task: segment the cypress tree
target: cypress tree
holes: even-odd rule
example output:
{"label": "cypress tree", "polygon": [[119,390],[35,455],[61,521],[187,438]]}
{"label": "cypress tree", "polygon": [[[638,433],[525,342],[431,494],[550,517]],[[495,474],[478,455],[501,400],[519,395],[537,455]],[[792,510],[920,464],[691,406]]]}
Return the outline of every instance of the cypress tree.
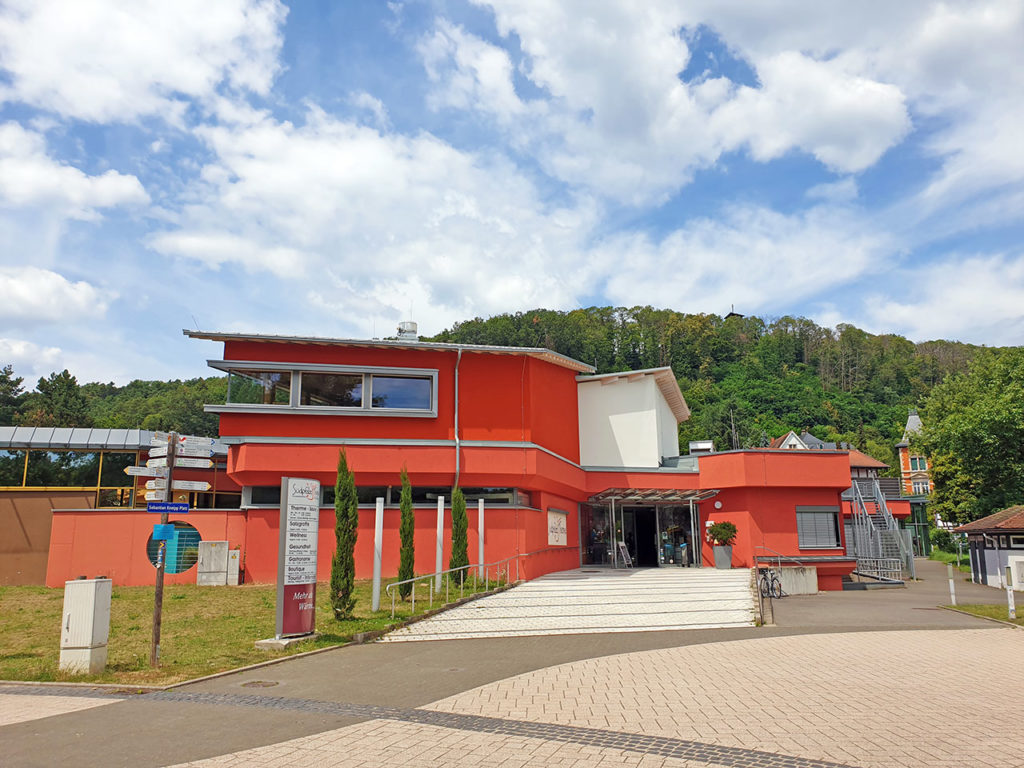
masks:
{"label": "cypress tree", "polygon": [[[464,495],[460,488],[454,487],[452,494],[451,506],[452,526],[452,546],[449,564],[450,569],[458,568],[469,565],[468,550],[468,519]],[[457,575],[460,582],[465,578],[467,571],[463,570]]]}
{"label": "cypress tree", "polygon": [[358,518],[358,504],[354,476],[348,467],[346,454],[343,448],[339,453],[337,480],[335,488],[335,518],[336,550],[332,561],[331,582],[331,603],[336,619],[350,619],[356,602],[353,596],[355,571],[354,550],[357,536]]}
{"label": "cypress tree", "polygon": [[[403,465],[401,472],[400,521],[400,562],[398,576],[399,581],[414,578],[414,539],[415,525],[411,486],[406,469]],[[408,598],[412,591],[413,584],[400,584],[399,591],[402,600]]]}

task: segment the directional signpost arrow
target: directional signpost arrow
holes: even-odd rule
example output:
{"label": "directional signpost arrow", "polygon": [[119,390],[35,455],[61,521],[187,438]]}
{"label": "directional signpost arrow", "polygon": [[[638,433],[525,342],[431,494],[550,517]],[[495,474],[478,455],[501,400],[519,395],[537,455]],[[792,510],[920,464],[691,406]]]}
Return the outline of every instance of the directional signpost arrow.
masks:
{"label": "directional signpost arrow", "polygon": [[151,457],[157,457],[166,456],[168,452],[168,449],[166,445],[161,446],[152,446],[148,451],[148,455]]}
{"label": "directional signpost arrow", "polygon": [[182,468],[209,468],[213,466],[213,461],[206,458],[194,458],[183,457],[175,459],[175,466]]}
{"label": "directional signpost arrow", "polygon": [[199,491],[206,491],[211,488],[211,484],[203,481],[177,480],[173,480],[172,486],[174,490]]}
{"label": "directional signpost arrow", "polygon": [[124,469],[125,473],[130,476],[155,477],[167,477],[167,467],[155,467],[129,466]]}
{"label": "directional signpost arrow", "polygon": [[149,468],[159,467],[164,468],[168,468],[168,461],[165,457],[163,458],[156,458],[148,459],[146,465]]}
{"label": "directional signpost arrow", "polygon": [[212,447],[208,446],[196,445],[186,443],[178,446],[177,453],[178,456],[204,457],[209,457],[213,455]]}
{"label": "directional signpost arrow", "polygon": [[[177,480],[172,480],[172,487],[174,490],[195,491],[207,491],[211,487],[210,483],[201,481]],[[163,479],[148,480],[145,487],[149,490],[162,490],[167,488],[167,481]]]}

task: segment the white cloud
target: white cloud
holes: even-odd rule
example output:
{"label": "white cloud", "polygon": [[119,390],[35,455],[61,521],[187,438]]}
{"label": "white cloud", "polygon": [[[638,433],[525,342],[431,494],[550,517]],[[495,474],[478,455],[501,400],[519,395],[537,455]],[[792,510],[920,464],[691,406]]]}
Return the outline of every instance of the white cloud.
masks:
{"label": "white cloud", "polygon": [[873,165],[885,150],[899,142],[910,128],[902,93],[894,86],[847,74],[836,60],[821,63],[797,52],[784,52],[760,62],[758,71],[762,84],[759,88],[740,87],[734,98],[723,104],[710,115],[710,130],[720,136],[727,147],[749,144],[752,156],[759,161],[773,160],[794,148],[802,148],[831,169],[841,172],[859,172]]}
{"label": "white cloud", "polygon": [[14,122],[0,124],[0,204],[13,207],[42,206],[54,208],[69,217],[81,219],[95,218],[97,209],[123,205],[136,205],[148,202],[148,196],[137,178],[110,170],[96,176],[87,175],[77,168],[60,163],[47,155],[45,139],[40,134],[29,131]]}
{"label": "white cloud", "polygon": [[697,219],[655,243],[642,234],[612,237],[596,249],[610,276],[604,293],[617,304],[649,304],[674,307],[687,311],[724,312],[733,304],[748,313],[767,312],[798,305],[819,293],[852,280],[879,266],[895,246],[887,234],[872,232],[859,212],[824,204],[800,213],[786,216],[762,207],[736,206],[723,211],[718,219]]}
{"label": "white cloud", "polygon": [[[357,314],[372,313],[390,322],[408,314],[411,303],[430,313],[430,323],[450,322],[477,314],[513,310],[525,304],[572,307],[589,286],[576,279],[583,256],[580,244],[597,220],[597,209],[586,201],[563,207],[543,203],[532,183],[502,156],[460,151],[426,133],[411,137],[383,133],[358,123],[334,119],[313,106],[302,126],[265,117],[255,124],[204,127],[198,132],[216,159],[203,169],[191,202],[178,213],[178,225],[151,237],[152,249],[217,267],[235,264],[253,272],[269,271],[291,283],[288,292],[309,298],[325,315],[336,315],[344,305]],[[290,321],[314,324],[313,316]]]}
{"label": "white cloud", "polygon": [[375,126],[381,130],[385,130],[390,127],[390,122],[387,109],[383,102],[379,99],[364,91],[360,91],[350,95],[350,102],[357,108],[369,112],[373,117]]}
{"label": "white cloud", "polygon": [[63,356],[62,350],[57,347],[42,347],[30,341],[20,339],[0,338],[0,358],[4,365],[12,365],[16,375],[21,375],[25,379],[23,386],[27,391],[33,389],[35,384],[35,378],[46,375],[55,370]]}
{"label": "white cloud", "polygon": [[55,272],[30,266],[16,267],[0,267],[0,293],[5,299],[0,305],[0,319],[11,325],[30,326],[61,322],[75,322],[100,318],[106,311],[108,303],[116,296],[101,291],[91,284],[84,281],[72,282]]}
{"label": "white cloud", "polygon": [[133,0],[130,4],[113,0],[11,0],[0,7],[0,66],[9,74],[10,84],[0,88],[0,100],[18,101],[66,116],[96,122],[129,121],[153,114],[178,123],[190,99],[203,100],[213,95],[221,85],[265,95],[277,73],[282,24],[287,11],[277,0],[218,0],[215,4],[198,0]]}
{"label": "white cloud", "polygon": [[515,34],[525,57],[519,69],[544,95],[524,102],[514,89],[514,65],[507,51],[441,19],[418,47],[429,77],[436,85],[431,97],[434,106],[477,111],[495,118],[513,145],[526,145],[536,152],[548,172],[567,182],[588,186],[594,193],[635,204],[661,200],[688,182],[695,170],[714,164],[723,153],[747,147],[755,160],[768,161],[794,150],[811,154],[830,169],[854,173],[869,167],[908,132],[910,123],[901,90],[890,83],[876,81],[841,58],[815,58],[797,50],[780,49],[750,61],[761,81],[757,87],[740,86],[722,77],[705,77],[686,83],[680,79],[692,56],[683,31],[708,21],[671,0],[634,5],[611,2],[536,3],[531,0],[479,0],[494,11],[498,30],[505,37]]}
{"label": "white cloud", "polygon": [[993,345],[1019,345],[1024,331],[1024,254],[982,254],[967,256],[952,255],[936,263],[920,264],[917,270],[911,265],[892,276],[899,284],[913,287],[893,295],[869,294],[863,302],[863,311],[856,314],[856,321],[864,327],[877,332],[898,332],[919,341],[941,338]]}

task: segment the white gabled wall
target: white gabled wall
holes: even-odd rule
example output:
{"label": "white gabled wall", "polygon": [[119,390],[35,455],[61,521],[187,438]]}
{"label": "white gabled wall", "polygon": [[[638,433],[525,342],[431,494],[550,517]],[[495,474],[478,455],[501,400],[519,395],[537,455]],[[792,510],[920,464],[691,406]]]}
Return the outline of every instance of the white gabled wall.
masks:
{"label": "white gabled wall", "polygon": [[655,385],[655,397],[659,442],[659,457],[675,457],[680,455],[679,442],[678,423],[670,407],[658,388]]}
{"label": "white gabled wall", "polygon": [[677,421],[657,386],[653,376],[643,376],[635,380],[617,379],[605,384],[600,380],[578,382],[578,398],[581,465],[588,466],[629,467],[658,467],[662,456],[678,456]]}

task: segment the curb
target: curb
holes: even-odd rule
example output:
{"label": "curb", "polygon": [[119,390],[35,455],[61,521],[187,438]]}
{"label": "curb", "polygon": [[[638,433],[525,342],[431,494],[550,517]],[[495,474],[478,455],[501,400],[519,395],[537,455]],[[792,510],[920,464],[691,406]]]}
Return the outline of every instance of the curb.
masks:
{"label": "curb", "polygon": [[1024,626],[1008,621],[991,617],[983,616],[962,610],[952,606],[939,606],[941,609],[984,620],[996,623],[1019,630],[1024,630]]}

